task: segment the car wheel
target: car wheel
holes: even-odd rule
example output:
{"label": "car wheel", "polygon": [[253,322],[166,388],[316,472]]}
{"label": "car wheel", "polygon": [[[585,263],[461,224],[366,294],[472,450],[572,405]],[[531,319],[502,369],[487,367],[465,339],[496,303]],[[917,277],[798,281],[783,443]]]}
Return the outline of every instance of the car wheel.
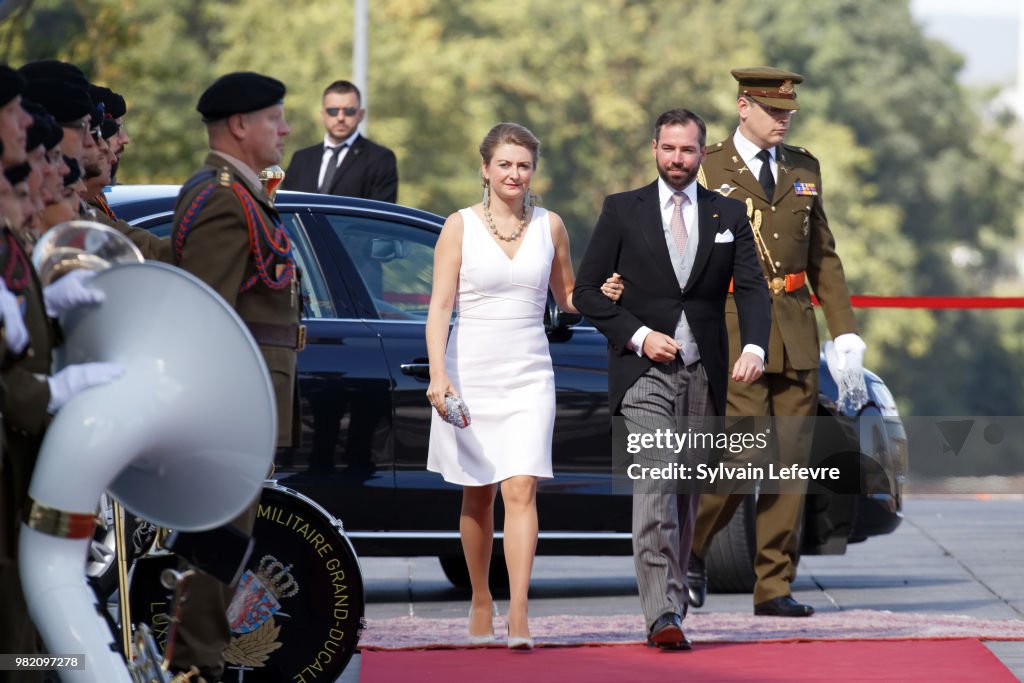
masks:
{"label": "car wheel", "polygon": [[[463,555],[446,555],[438,558],[445,576],[455,587],[466,590],[471,590],[469,573]],[[507,567],[503,556],[493,554],[489,571],[489,587],[494,596],[508,596],[508,576]]]}
{"label": "car wheel", "polygon": [[[705,559],[708,576],[708,591],[714,593],[753,593],[756,581],[754,562],[757,553],[756,534],[756,495],[747,495],[734,514],[728,525],[721,530],[714,538]],[[802,523],[797,540],[797,551],[795,561],[799,562],[804,530]]]}
{"label": "car wheel", "polygon": [[708,591],[715,593],[752,593],[755,583],[754,560],[756,549],[756,496],[746,495],[728,524],[717,533],[713,539],[705,560],[708,577]]}

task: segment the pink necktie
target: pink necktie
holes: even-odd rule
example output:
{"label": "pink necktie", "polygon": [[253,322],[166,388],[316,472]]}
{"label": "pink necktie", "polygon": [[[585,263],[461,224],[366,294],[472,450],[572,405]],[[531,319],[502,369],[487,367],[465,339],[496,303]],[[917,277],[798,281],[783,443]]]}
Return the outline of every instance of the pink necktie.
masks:
{"label": "pink necktie", "polygon": [[677,192],[672,194],[672,200],[674,205],[670,221],[670,231],[676,243],[677,249],[680,256],[684,255],[686,247],[687,237],[687,232],[682,213],[682,204],[687,198],[685,194]]}

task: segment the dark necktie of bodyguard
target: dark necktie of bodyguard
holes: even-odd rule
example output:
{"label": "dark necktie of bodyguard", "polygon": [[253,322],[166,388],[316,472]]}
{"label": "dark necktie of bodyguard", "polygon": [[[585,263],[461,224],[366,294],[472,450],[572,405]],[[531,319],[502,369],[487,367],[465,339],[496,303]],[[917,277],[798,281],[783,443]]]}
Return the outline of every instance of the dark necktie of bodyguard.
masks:
{"label": "dark necktie of bodyguard", "polygon": [[770,152],[765,148],[756,155],[762,162],[758,180],[764,191],[769,203],[772,201],[776,185],[774,177],[771,170],[770,161]]}
{"label": "dark necktie of bodyguard", "polygon": [[330,188],[338,166],[338,159],[341,151],[347,147],[347,143],[342,144],[331,148],[331,153],[326,167],[323,179],[317,192],[326,193]]}

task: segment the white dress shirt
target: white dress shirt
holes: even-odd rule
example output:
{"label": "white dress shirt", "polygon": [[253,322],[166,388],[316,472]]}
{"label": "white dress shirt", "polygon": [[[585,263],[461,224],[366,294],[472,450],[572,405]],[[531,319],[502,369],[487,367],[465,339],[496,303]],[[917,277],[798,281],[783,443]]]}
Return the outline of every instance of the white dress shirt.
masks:
{"label": "white dress shirt", "polygon": [[340,165],[349,152],[353,144],[359,136],[359,132],[357,129],[345,140],[340,143],[334,143],[325,133],[324,140],[324,147],[321,165],[318,177],[317,187],[321,187],[334,148],[340,145],[344,145],[344,147],[339,153],[337,157],[336,168]]}
{"label": "white dress shirt", "polygon": [[[756,156],[763,150],[743,136],[737,127],[733,137],[733,141],[738,153],[750,171],[753,175],[754,179],[758,179],[761,170],[762,160]],[[776,181],[778,180],[778,170],[776,156],[776,147],[773,146],[768,149],[771,172]]]}

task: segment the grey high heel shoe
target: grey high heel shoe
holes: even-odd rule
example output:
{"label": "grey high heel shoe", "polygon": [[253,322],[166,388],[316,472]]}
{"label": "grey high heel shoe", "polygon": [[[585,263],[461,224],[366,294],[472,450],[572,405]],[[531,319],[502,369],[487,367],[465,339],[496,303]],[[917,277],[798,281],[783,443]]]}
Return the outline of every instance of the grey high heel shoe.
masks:
{"label": "grey high heel shoe", "polygon": [[[468,640],[471,645],[484,645],[494,643],[496,639],[493,633],[482,635],[475,635],[469,632],[469,626],[467,623],[467,630]],[[473,608],[471,606],[469,610],[469,623],[472,623]]]}
{"label": "grey high heel shoe", "polygon": [[527,651],[534,649],[534,641],[532,637],[522,637],[518,636],[514,637],[510,635],[510,631],[507,631],[507,646],[510,650]]}

